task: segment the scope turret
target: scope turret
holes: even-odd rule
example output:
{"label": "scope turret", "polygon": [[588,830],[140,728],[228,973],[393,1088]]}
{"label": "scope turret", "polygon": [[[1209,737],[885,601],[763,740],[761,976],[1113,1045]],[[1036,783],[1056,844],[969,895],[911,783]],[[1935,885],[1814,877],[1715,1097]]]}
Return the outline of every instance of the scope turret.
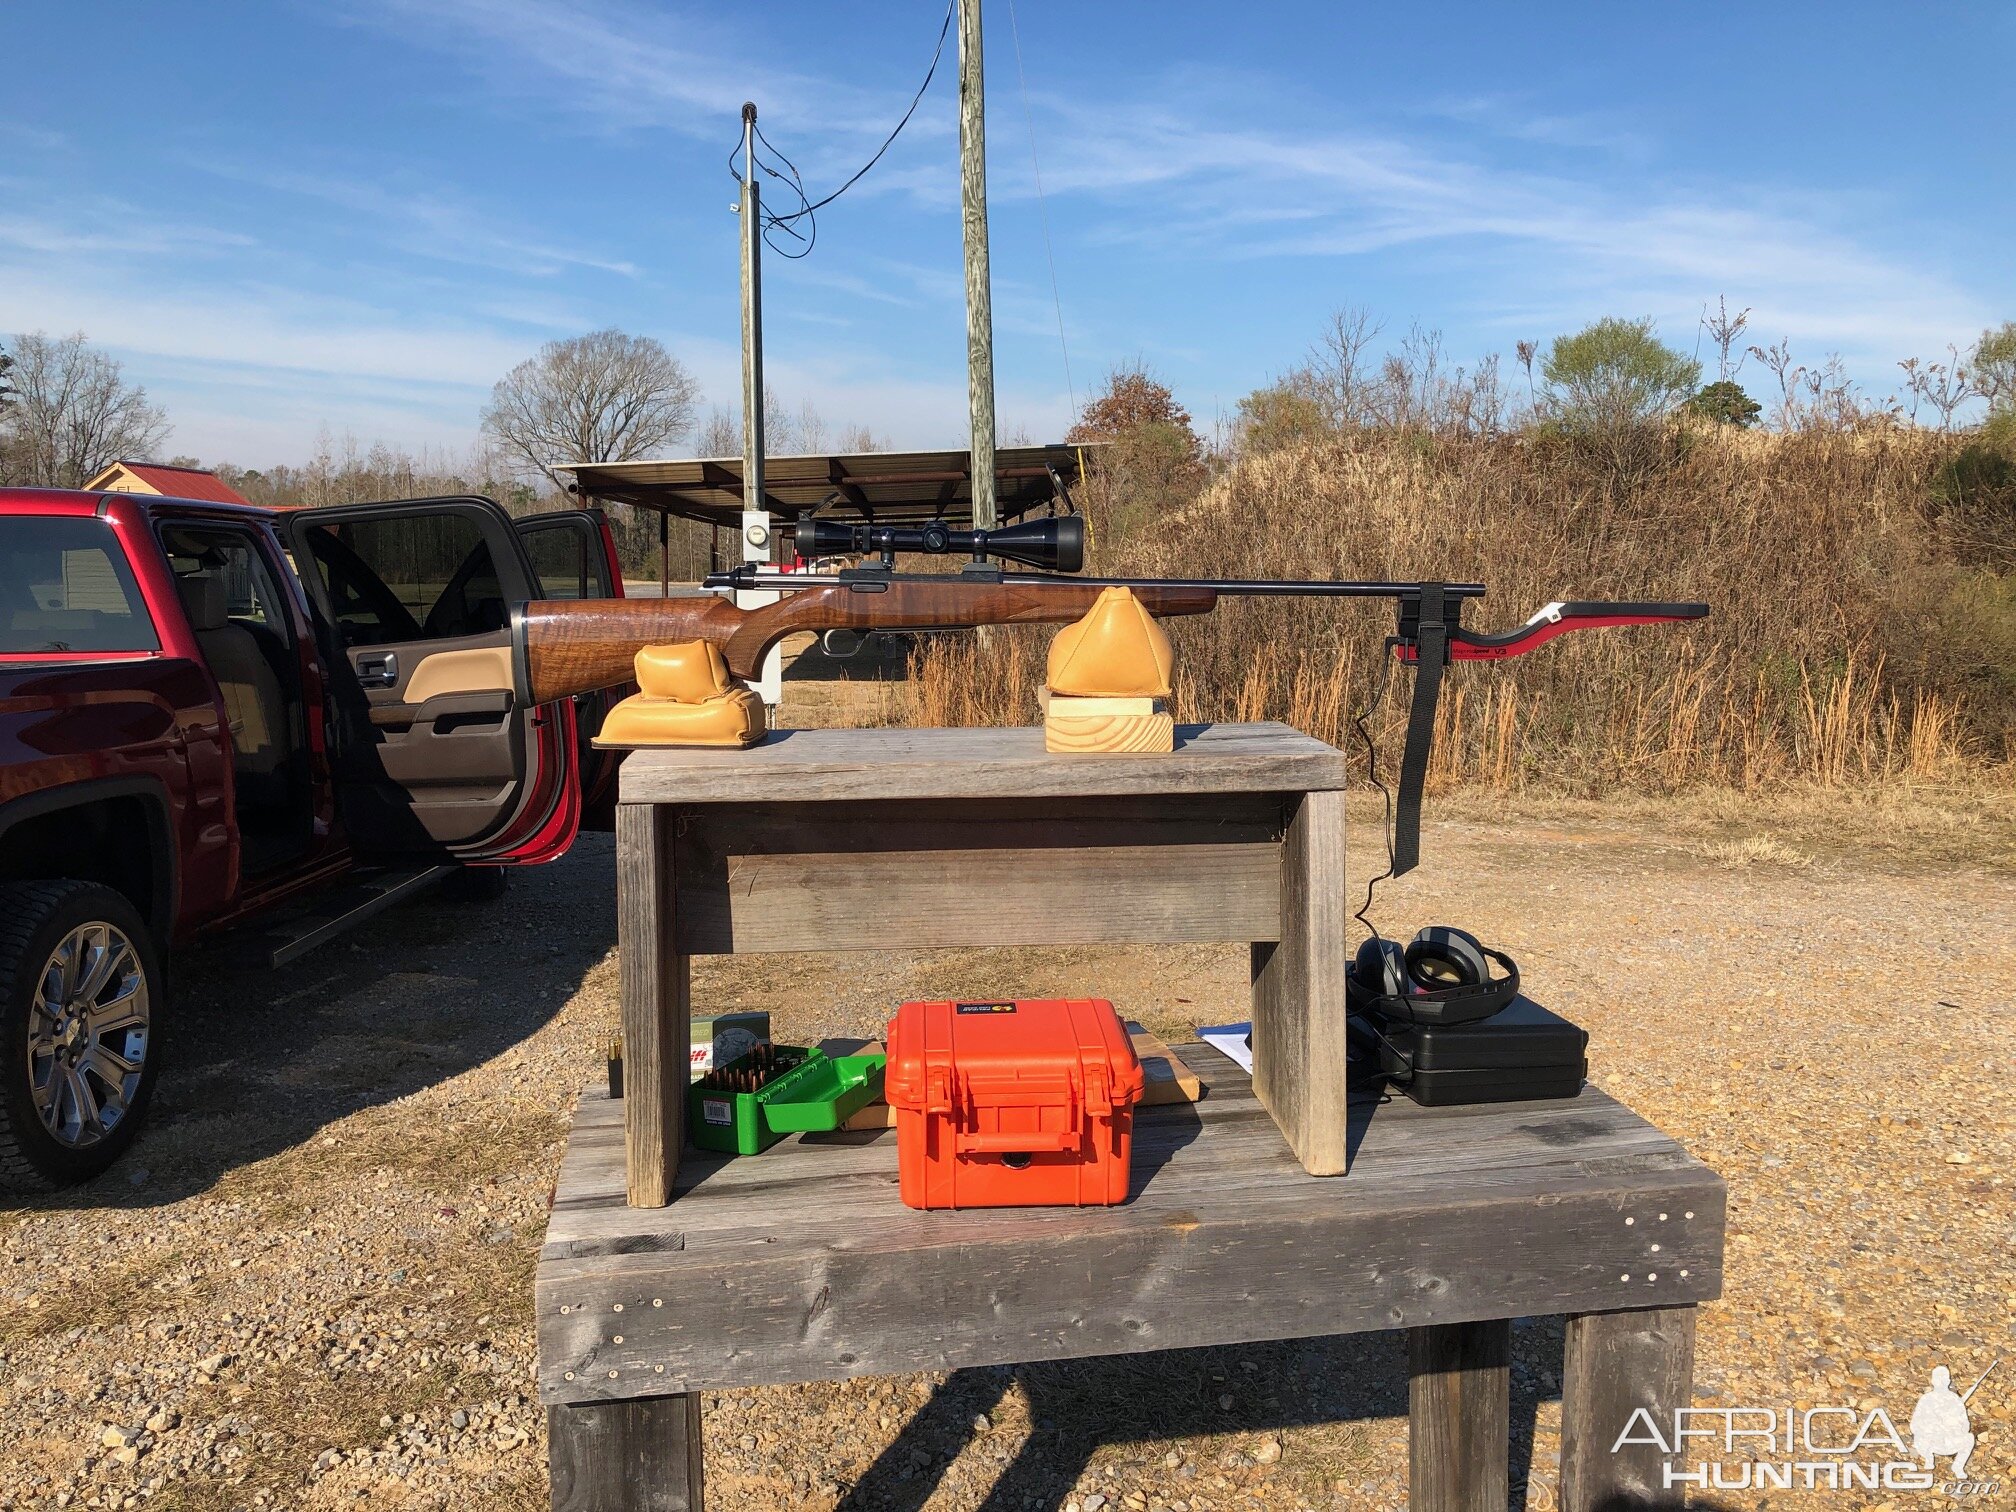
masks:
{"label": "scope turret", "polygon": [[957,530],[938,520],[919,526],[896,526],[801,518],[794,527],[796,553],[801,557],[878,553],[889,559],[896,551],[932,554],[970,553],[975,562],[991,557],[1069,574],[1083,567],[1085,528],[1082,516],[1066,515],[1030,520],[989,530]]}

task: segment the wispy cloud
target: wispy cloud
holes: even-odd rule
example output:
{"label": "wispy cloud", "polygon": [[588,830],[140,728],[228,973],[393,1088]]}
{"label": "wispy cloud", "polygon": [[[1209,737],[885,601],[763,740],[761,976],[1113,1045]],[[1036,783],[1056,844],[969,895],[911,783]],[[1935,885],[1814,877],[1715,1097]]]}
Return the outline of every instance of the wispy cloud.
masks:
{"label": "wispy cloud", "polygon": [[1861,197],[1807,192],[1789,209],[1784,194],[1734,181],[1710,191],[1637,172],[1622,178],[1536,172],[1398,137],[1337,131],[1284,134],[1216,126],[1209,112],[1178,114],[1156,105],[1091,104],[1061,96],[1044,101],[1074,148],[1070,160],[1045,168],[1046,188],[1088,201],[1096,236],[1113,245],[1237,262],[1359,258],[1409,248],[1441,254],[1454,282],[1464,273],[1480,317],[1516,298],[1555,328],[1616,310],[1690,320],[1702,300],[1724,290],[1757,309],[1757,325],[1882,364],[1978,329],[1993,313],[1981,295],[1924,262],[1885,256],[1847,230],[1851,211],[1868,214]]}
{"label": "wispy cloud", "polygon": [[[335,0],[304,25],[334,17],[386,51],[424,59],[433,106],[505,117],[537,147],[584,145],[580,211],[554,213],[578,186],[546,179],[479,195],[457,183],[449,136],[435,166],[390,132],[270,151],[255,136],[177,135],[156,150],[180,180],[146,204],[80,197],[78,182],[117,183],[142,202],[145,164],[94,178],[78,170],[89,134],[0,124],[0,138],[24,143],[0,178],[0,328],[84,329],[134,359],[158,394],[175,393],[181,434],[276,435],[308,418],[426,445],[467,438],[489,385],[540,340],[614,322],[661,336],[695,367],[708,394],[731,401],[738,385],[725,157],[742,100],[752,96],[815,190],[832,187],[881,142],[921,73],[939,12],[929,3],[884,26],[873,72],[823,67],[814,51],[778,47],[774,12],[653,0]],[[1645,128],[1517,91],[1452,94],[1372,119],[1269,78],[1205,66],[1109,69],[1094,90],[1075,87],[1069,62],[1035,77],[1034,112],[1077,377],[1142,352],[1179,364],[1205,393],[1262,380],[1242,353],[1190,291],[1256,285],[1284,324],[1321,313],[1359,282],[1428,293],[1390,316],[1457,325],[1479,346],[1553,334],[1603,314],[1652,314],[1678,339],[1717,292],[1753,307],[1753,330],[1887,374],[1898,356],[1939,351],[1999,317],[1981,290],[1921,246],[1907,258],[1887,249],[1883,209],[1850,179],[1791,192],[1735,173],[1711,181],[1670,170]],[[865,419],[903,444],[951,443],[964,432],[955,134],[948,66],[897,148],[834,211],[810,261],[770,264],[771,380],[794,401],[809,396],[836,424]],[[998,93],[991,191],[997,214],[995,294],[1004,422],[1061,429],[1070,401],[1022,372],[1055,373],[1056,308],[1033,240],[1035,184],[1015,103]],[[648,233],[613,210],[610,186],[638,169],[666,175]]]}
{"label": "wispy cloud", "polygon": [[[537,101],[542,113],[603,130],[664,129],[730,147],[743,101],[758,100],[766,118],[816,122],[820,136],[843,156],[853,153],[855,137],[880,137],[892,125],[891,95],[824,74],[777,66],[750,44],[745,12],[600,0],[558,6],[535,0],[347,0],[341,12],[353,23],[392,33],[405,43],[453,55],[494,88]],[[913,127],[919,134],[949,133],[954,122],[941,105],[921,112]],[[807,154],[816,160],[823,147],[810,145]]]}
{"label": "wispy cloud", "polygon": [[50,256],[113,254],[126,258],[168,255],[201,255],[256,246],[257,239],[244,233],[148,214],[135,205],[101,199],[93,204],[73,206],[65,213],[38,214],[17,209],[0,210],[0,246],[20,252]]}
{"label": "wispy cloud", "polygon": [[210,159],[190,164],[214,176],[322,204],[368,220],[373,235],[385,245],[405,254],[535,276],[550,276],[569,268],[583,268],[629,277],[638,276],[636,264],[585,249],[522,236],[499,214],[480,209],[445,182],[409,186],[401,193],[373,177],[320,174]]}

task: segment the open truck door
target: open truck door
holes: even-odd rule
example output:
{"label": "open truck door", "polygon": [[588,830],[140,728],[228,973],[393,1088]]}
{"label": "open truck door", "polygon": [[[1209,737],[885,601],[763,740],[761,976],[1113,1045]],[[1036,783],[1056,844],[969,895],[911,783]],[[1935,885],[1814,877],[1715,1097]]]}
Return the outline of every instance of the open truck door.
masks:
{"label": "open truck door", "polygon": [[279,521],[316,614],[331,667],[330,754],[339,813],[354,851],[369,858],[474,862],[537,862],[559,855],[571,842],[581,819],[574,712],[571,700],[530,708],[516,694],[509,608],[543,592],[525,545],[509,516],[491,500],[468,495],[292,511]]}
{"label": "open truck door", "polygon": [[[624,597],[623,579],[607,516],[598,508],[518,517],[513,523],[526,547],[543,599],[608,599]],[[574,696],[576,759],[582,800],[581,829],[604,831],[614,830],[617,788],[616,775],[623,753],[593,746],[609,708],[636,689],[633,683]]]}

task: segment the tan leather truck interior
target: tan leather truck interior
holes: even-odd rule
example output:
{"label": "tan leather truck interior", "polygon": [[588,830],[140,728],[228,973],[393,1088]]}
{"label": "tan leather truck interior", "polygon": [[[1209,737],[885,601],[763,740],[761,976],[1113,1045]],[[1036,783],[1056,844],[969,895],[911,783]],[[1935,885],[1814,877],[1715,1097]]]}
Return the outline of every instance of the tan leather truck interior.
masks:
{"label": "tan leather truck interior", "polygon": [[288,720],[286,700],[278,678],[251,631],[230,621],[224,582],[209,572],[177,578],[177,588],[190,623],[221,692],[234,746],[234,766],[246,774],[269,774],[279,770],[288,755]]}

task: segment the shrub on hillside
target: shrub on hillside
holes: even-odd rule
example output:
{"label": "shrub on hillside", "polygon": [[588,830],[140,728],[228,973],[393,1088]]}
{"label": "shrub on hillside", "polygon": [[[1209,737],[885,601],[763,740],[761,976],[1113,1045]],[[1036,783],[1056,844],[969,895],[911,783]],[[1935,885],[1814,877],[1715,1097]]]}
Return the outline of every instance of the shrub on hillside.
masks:
{"label": "shrub on hillside", "polygon": [[[2016,744],[2016,579],[1957,561],[1926,506],[1932,481],[1959,443],[1925,432],[1771,435],[1716,427],[1641,486],[1620,493],[1563,460],[1558,450],[1517,439],[1446,441],[1424,450],[1393,434],[1363,432],[1238,458],[1199,495],[1103,557],[1101,568],[1140,575],[1485,579],[1490,597],[1465,611],[1466,623],[1498,629],[1553,598],[1701,598],[1714,606],[1710,620],[1691,628],[1589,633],[1510,664],[1468,664],[1448,685],[1435,778],[1599,790],[1949,774],[1966,756],[2008,775]],[[1336,744],[1353,745],[1349,720],[1373,683],[1391,608],[1282,598],[1225,602],[1211,615],[1168,622],[1179,651],[1177,708],[1183,720],[1281,718]],[[917,671],[935,718],[964,723],[1027,723],[1047,635],[1006,636],[984,657],[955,640],[934,647]],[[1406,700],[1393,694],[1376,725],[1389,761]]]}
{"label": "shrub on hillside", "polygon": [[1761,405],[1753,399],[1735,381],[1719,380],[1703,387],[1685,403],[1685,410],[1699,418],[1743,428],[1755,425],[1761,416]]}

